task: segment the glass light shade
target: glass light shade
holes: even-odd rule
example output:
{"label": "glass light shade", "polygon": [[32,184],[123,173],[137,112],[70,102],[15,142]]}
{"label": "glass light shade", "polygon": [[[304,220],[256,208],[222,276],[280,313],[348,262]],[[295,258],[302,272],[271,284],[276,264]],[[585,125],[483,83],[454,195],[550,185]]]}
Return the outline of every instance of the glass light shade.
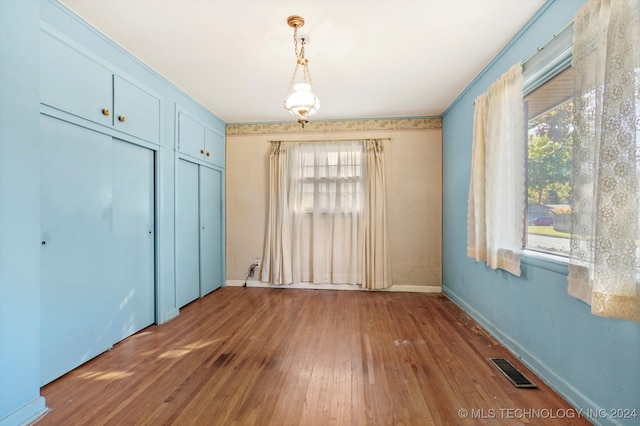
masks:
{"label": "glass light shade", "polygon": [[311,85],[307,83],[298,83],[293,86],[293,91],[287,98],[284,104],[285,108],[291,112],[295,116],[299,118],[315,114],[315,113],[319,108],[319,100],[315,94],[311,90]]}

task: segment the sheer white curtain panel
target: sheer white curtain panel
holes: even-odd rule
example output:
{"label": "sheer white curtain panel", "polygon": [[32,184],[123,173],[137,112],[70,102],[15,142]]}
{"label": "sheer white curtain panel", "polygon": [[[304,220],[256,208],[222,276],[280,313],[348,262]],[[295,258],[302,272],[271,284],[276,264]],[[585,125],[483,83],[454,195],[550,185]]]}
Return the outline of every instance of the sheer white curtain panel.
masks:
{"label": "sheer white curtain panel", "polygon": [[488,94],[481,94],[476,99],[473,131],[472,160],[468,204],[467,255],[485,263],[493,269],[502,269],[520,277],[520,259],[524,227],[525,161],[525,121],[524,116],[522,66],[518,64],[511,68],[488,88]]}
{"label": "sheer white curtain panel", "polygon": [[574,139],[572,169],[572,232],[568,284],[569,294],[589,304],[594,315],[640,321],[640,145],[640,0],[592,0],[581,8],[574,18],[574,40],[572,65],[574,73]]}
{"label": "sheer white curtain panel", "polygon": [[291,144],[292,158],[291,167],[292,173],[291,200],[293,281],[320,284],[361,284],[363,229],[362,158],[362,144],[358,142],[342,142],[338,143],[309,143]]}

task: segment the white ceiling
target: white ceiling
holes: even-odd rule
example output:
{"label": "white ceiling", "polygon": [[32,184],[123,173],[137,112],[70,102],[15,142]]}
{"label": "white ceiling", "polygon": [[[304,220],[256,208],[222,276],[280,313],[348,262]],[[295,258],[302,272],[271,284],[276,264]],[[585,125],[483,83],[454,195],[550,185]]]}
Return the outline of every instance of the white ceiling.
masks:
{"label": "white ceiling", "polygon": [[440,115],[540,7],[545,0],[192,0],[62,0],[67,6],[228,123],[247,123],[289,121],[294,119],[282,106],[295,64],[293,48],[293,31],[285,21],[289,15],[302,15],[307,23],[298,32],[309,39],[306,52],[316,93],[321,101],[321,108],[312,119],[317,121],[364,118],[419,117]]}

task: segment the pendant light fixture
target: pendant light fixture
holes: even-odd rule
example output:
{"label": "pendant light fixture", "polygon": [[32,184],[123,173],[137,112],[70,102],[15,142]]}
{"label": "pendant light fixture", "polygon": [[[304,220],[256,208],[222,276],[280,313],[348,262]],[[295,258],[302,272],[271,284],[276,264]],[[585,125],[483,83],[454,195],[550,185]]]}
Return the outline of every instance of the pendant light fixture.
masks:
{"label": "pendant light fixture", "polygon": [[[305,37],[301,38],[300,43],[300,49],[298,49],[298,29],[304,26],[304,19],[300,16],[294,15],[287,18],[288,25],[294,29],[294,50],[296,58],[296,65],[292,76],[284,103],[284,107],[292,114],[296,116],[303,129],[308,120],[309,116],[315,114],[320,106],[318,98],[314,93],[311,77],[308,64],[309,62],[305,55]],[[299,66],[303,68],[302,82],[297,82],[296,78]]]}

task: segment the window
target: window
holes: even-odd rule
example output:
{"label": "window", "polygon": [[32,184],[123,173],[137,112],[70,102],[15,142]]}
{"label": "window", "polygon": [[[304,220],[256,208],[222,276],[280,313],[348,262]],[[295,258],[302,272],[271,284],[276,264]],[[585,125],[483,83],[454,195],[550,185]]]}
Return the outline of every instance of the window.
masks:
{"label": "window", "polygon": [[261,279],[274,284],[310,283],[321,284],[354,284],[369,289],[389,288],[392,284],[390,270],[386,222],[384,157],[382,139],[367,139],[358,141],[324,141],[291,143],[275,142],[270,157],[269,214]]}
{"label": "window", "polygon": [[307,146],[301,146],[297,159],[298,163],[295,168],[300,185],[301,194],[296,200],[296,212],[305,213],[357,213],[362,211],[362,147],[357,144],[328,145],[316,144],[311,144]]}
{"label": "window", "polygon": [[526,249],[561,256],[569,256],[571,217],[571,170],[573,135],[573,71],[571,67],[573,43],[573,26],[571,22],[561,30],[544,46],[523,64],[524,90],[524,98],[527,117],[527,151],[526,160],[527,180],[526,201],[524,245]]}
{"label": "window", "polygon": [[571,208],[570,209],[572,141],[573,137],[572,112],[573,76],[572,68],[570,67],[559,73],[524,97],[527,114],[527,179],[526,248],[532,250],[565,256],[569,255]]}

